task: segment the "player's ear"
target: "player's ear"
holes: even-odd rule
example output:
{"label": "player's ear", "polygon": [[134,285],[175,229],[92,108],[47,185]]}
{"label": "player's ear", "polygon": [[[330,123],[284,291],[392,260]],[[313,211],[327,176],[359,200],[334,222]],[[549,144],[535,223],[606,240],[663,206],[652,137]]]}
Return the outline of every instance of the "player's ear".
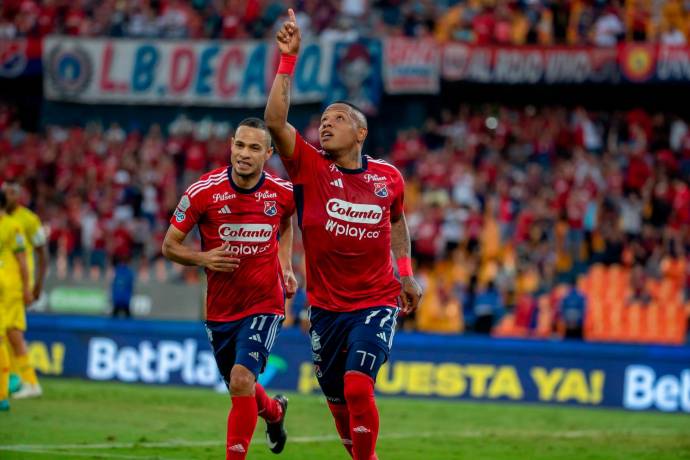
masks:
{"label": "player's ear", "polygon": [[359,143],[363,143],[365,139],[367,136],[368,132],[367,128],[361,127],[359,129],[358,127],[357,138],[357,139]]}
{"label": "player's ear", "polygon": [[269,145],[268,149],[266,151],[266,160],[268,160],[272,155],[274,151],[274,147]]}

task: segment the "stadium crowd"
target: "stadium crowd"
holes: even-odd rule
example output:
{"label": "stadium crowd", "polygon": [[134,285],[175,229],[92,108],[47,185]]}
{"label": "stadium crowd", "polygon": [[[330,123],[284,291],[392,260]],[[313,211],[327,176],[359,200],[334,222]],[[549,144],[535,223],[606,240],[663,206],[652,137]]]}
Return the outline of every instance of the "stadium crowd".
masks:
{"label": "stadium crowd", "polygon": [[[685,45],[690,33],[690,6],[684,0],[465,0],[461,1],[401,0],[302,0],[289,5],[297,8],[297,18],[304,36],[318,34],[322,36],[351,37],[359,35],[403,35],[413,37],[435,36],[441,42],[453,40],[479,44],[536,44],[547,45],[558,44],[612,46],[623,40]],[[80,36],[239,39],[272,37],[287,6],[280,0],[85,0],[78,1],[55,0],[5,0],[0,7],[0,38],[39,37],[55,33]]]}
{"label": "stadium crowd", "polygon": [[[442,112],[440,119],[429,119],[422,128],[401,129],[385,158],[402,170],[407,181],[406,208],[420,280],[426,285],[424,304],[413,327],[429,330],[456,332],[466,329],[489,332],[503,314],[522,302],[532,305],[537,297],[563,284],[571,285],[594,264],[619,265],[630,269],[635,300],[646,301],[645,279],[659,278],[672,269],[687,290],[690,286],[690,129],[688,121],[671,115],[634,110],[627,112],[591,112],[582,108],[544,107],[498,107],[486,105]],[[206,119],[196,123],[180,117],[165,130],[155,124],[147,133],[127,132],[118,125],[51,126],[43,133],[23,132],[8,106],[0,106],[0,152],[0,171],[25,183],[32,205],[49,229],[49,247],[62,275],[103,277],[113,261],[134,260],[143,279],[154,275],[162,279],[180,276],[160,256],[161,242],[179,193],[205,171],[227,164],[231,125]],[[318,143],[317,119],[304,129],[306,139]],[[272,157],[268,168],[278,174],[285,174],[278,159]],[[302,270],[299,244],[294,258],[298,273]]]}

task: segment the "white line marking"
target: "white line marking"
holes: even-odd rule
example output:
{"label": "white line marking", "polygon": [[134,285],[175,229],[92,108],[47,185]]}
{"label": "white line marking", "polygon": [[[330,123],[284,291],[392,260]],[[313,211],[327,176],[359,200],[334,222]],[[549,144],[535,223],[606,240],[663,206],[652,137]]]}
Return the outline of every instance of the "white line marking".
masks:
{"label": "white line marking", "polygon": [[[138,456],[107,453],[96,453],[92,452],[86,453],[81,453],[77,452],[56,450],[38,449],[24,449],[19,452],[22,452],[36,454],[44,454],[53,456],[57,455],[73,457],[83,457],[108,459],[112,458],[121,459],[126,459],[143,460],[153,458],[149,455],[143,456]],[[154,458],[157,460],[173,460],[166,457],[157,456]]]}
{"label": "white line marking", "polygon": [[[477,438],[494,436],[551,438],[555,439],[562,438],[574,439],[581,438],[600,438],[614,435],[623,436],[679,436],[679,433],[670,433],[665,430],[636,430],[632,429],[618,430],[586,430],[552,431],[500,429],[492,429],[488,430],[467,430],[455,432],[438,432],[396,433],[380,434],[378,439],[402,439],[415,437],[434,438]],[[50,449],[57,450],[90,450],[113,449],[136,449],[190,447],[208,447],[221,446],[226,443],[222,440],[195,440],[174,439],[165,441],[96,443],[92,444],[20,444],[0,446],[0,451],[30,451]],[[336,441],[340,442],[340,437],[336,435],[324,435],[320,436],[290,436],[287,443],[307,444],[312,443]],[[252,444],[265,444],[266,440],[260,436],[252,439]]]}

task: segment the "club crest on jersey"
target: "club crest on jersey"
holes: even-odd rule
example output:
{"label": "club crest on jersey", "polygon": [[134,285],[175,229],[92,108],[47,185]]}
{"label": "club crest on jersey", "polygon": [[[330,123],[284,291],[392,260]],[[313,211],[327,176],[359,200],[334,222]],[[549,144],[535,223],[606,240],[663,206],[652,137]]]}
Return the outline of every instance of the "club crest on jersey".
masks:
{"label": "club crest on jersey", "polygon": [[387,183],[382,183],[378,182],[380,183],[374,183],[374,192],[376,196],[383,198],[388,197]]}
{"label": "club crest on jersey", "polygon": [[264,204],[264,212],[266,215],[271,217],[276,215],[277,213],[276,201],[265,201]]}

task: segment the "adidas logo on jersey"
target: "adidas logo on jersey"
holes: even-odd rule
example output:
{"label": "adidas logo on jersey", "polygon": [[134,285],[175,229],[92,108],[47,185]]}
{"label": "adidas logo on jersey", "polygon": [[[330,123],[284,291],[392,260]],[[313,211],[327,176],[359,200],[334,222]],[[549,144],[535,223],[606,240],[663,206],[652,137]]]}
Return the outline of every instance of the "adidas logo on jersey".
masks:
{"label": "adidas logo on jersey", "polygon": [[250,341],[251,340],[259,342],[262,342],[261,337],[258,333],[253,335],[250,337]]}
{"label": "adidas logo on jersey", "polygon": [[378,337],[385,342],[387,341],[387,338],[385,332],[382,331],[382,332],[377,333],[377,337]]}
{"label": "adidas logo on jersey", "polygon": [[330,185],[332,185],[339,188],[344,188],[342,178],[338,178],[330,182]]}
{"label": "adidas logo on jersey", "polygon": [[230,207],[229,209],[228,205],[224,205],[218,212],[220,213],[218,214],[230,214],[231,212]]}
{"label": "adidas logo on jersey", "polygon": [[257,352],[251,352],[250,351],[249,356],[253,358],[257,361],[259,361],[259,353]]}
{"label": "adidas logo on jersey", "polygon": [[228,451],[234,452],[245,453],[246,451],[244,447],[240,444],[236,444],[228,448]]}

